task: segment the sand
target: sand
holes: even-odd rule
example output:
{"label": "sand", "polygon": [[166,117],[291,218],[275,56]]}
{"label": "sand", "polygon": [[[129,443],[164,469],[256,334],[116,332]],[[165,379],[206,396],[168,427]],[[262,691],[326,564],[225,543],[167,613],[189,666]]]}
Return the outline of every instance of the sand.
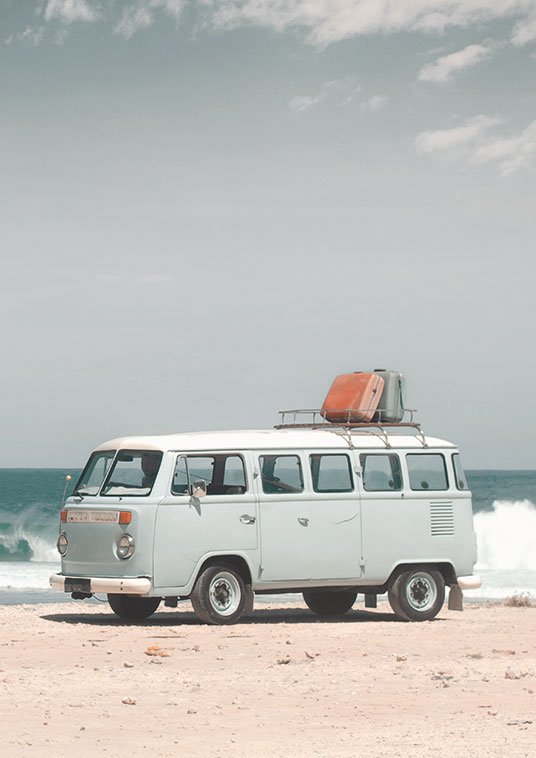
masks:
{"label": "sand", "polygon": [[486,605],[467,607],[463,614],[445,610],[432,622],[410,624],[397,621],[385,603],[376,610],[353,610],[341,620],[320,620],[300,605],[258,606],[254,616],[238,625],[212,628],[199,623],[186,602],[178,610],[164,609],[144,623],[124,624],[111,614],[106,603],[87,602],[0,607],[0,756],[15,756],[253,756],[472,756],[536,756],[536,609]]}

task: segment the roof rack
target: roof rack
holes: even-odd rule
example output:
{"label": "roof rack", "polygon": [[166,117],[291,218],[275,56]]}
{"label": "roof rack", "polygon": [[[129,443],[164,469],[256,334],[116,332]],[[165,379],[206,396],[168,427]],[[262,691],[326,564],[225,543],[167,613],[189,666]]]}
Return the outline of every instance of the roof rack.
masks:
{"label": "roof rack", "polygon": [[[359,432],[365,434],[371,434],[380,438],[383,442],[386,448],[391,447],[388,436],[388,429],[412,429],[424,448],[428,445],[420,424],[414,421],[415,409],[403,409],[403,418],[400,422],[386,421],[381,421],[381,411],[377,411],[375,415],[379,416],[378,420],[369,422],[356,422],[350,421],[351,416],[356,413],[356,409],[343,409],[334,411],[330,409],[330,413],[335,413],[342,416],[346,415],[347,421],[330,422],[324,418],[320,409],[292,409],[279,411],[281,422],[273,427],[277,429],[321,429],[339,434],[346,437],[350,447],[354,447],[351,432]],[[404,416],[409,413],[409,420],[404,421]],[[292,420],[288,421],[289,416]]]}

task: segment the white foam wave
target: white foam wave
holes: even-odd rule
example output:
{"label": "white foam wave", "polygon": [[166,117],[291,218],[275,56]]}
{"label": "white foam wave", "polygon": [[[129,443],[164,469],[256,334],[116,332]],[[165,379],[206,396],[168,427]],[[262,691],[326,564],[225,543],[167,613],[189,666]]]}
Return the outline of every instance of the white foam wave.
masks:
{"label": "white foam wave", "polygon": [[49,588],[49,578],[51,574],[60,572],[60,563],[56,561],[54,562],[0,562],[0,589],[45,589]]}
{"label": "white foam wave", "polygon": [[55,544],[48,539],[29,530],[22,524],[16,522],[8,533],[0,535],[0,545],[15,556],[19,549],[19,543],[23,541],[27,543],[32,551],[32,561],[39,562],[48,562],[57,560],[58,556]]}
{"label": "white foam wave", "polygon": [[477,513],[474,518],[475,530],[477,535],[478,553],[478,562],[476,570],[536,571],[536,506],[527,499],[519,502],[498,501],[494,502],[492,511]]}

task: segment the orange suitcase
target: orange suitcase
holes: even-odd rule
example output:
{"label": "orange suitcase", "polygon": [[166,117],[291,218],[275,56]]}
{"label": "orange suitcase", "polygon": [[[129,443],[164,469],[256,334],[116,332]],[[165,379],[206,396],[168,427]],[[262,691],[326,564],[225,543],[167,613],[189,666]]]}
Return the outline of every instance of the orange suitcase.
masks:
{"label": "orange suitcase", "polygon": [[345,422],[354,423],[371,421],[379,403],[384,386],[384,379],[379,375],[372,373],[357,372],[352,374],[344,374],[336,377],[324,401],[320,414],[329,422]]}

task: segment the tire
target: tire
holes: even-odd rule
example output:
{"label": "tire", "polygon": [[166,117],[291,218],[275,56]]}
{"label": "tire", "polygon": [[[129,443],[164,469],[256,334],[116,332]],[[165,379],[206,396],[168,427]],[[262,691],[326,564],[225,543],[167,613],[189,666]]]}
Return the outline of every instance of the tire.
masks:
{"label": "tire", "polygon": [[236,623],[246,611],[246,589],[242,577],[235,567],[227,564],[210,565],[200,573],[195,584],[190,598],[194,610],[199,619],[205,623],[215,625],[226,625]]}
{"label": "tire", "polygon": [[130,595],[112,594],[108,594],[108,601],[114,613],[121,618],[127,620],[142,620],[147,618],[155,612],[160,604],[161,598],[157,597],[143,597]]}
{"label": "tire", "polygon": [[426,568],[414,568],[398,575],[393,582],[388,591],[389,602],[395,614],[404,620],[415,621],[425,621],[435,618],[443,606],[445,595],[445,580],[439,571]]}
{"label": "tire", "polygon": [[351,590],[340,591],[318,590],[303,591],[303,598],[308,608],[318,615],[323,616],[339,616],[344,614],[349,611],[355,602],[358,593]]}

